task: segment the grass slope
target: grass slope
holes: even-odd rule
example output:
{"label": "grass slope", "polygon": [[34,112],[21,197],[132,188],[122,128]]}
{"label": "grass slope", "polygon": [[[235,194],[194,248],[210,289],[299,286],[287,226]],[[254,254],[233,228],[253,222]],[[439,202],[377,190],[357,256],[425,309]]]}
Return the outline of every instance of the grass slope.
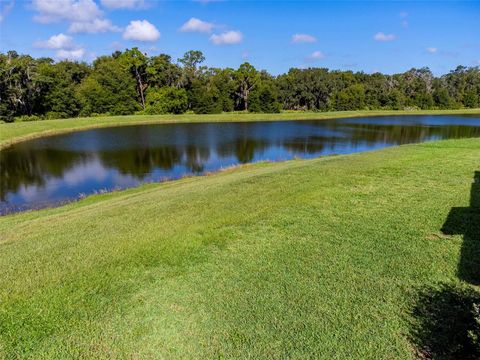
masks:
{"label": "grass slope", "polygon": [[278,114],[230,113],[207,115],[196,115],[192,114],[176,115],[141,115],[106,117],[82,118],[39,121],[33,122],[23,122],[7,124],[7,123],[0,124],[0,149],[13,143],[16,142],[36,137],[91,128],[126,125],[160,123],[189,122],[214,122],[255,121],[299,120],[326,119],[351,117],[393,115],[449,114],[480,114],[480,109],[463,109],[459,110],[426,110],[404,111],[347,111],[325,112],[285,112]]}
{"label": "grass slope", "polygon": [[468,206],[474,171],[480,170],[480,140],[454,140],[392,148],[369,153],[281,163],[251,165],[210,176],[191,178],[96,196],[59,208],[0,217],[0,357],[62,358],[67,357],[102,358],[203,358],[207,357],[244,358],[409,359],[415,356],[415,348],[411,341],[412,327],[422,321],[411,315],[418,293],[441,284],[459,284],[458,269],[463,241],[462,235],[444,236],[440,230],[452,207]]}

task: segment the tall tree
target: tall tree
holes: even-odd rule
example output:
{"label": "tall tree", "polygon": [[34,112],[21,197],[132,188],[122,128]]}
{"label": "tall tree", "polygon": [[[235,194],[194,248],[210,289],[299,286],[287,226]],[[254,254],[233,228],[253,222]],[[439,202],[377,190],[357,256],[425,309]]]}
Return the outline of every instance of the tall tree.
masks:
{"label": "tall tree", "polygon": [[38,61],[27,55],[18,55],[15,51],[11,51],[4,55],[3,54],[0,62],[2,67],[0,80],[5,91],[0,98],[7,103],[8,113],[5,118],[18,115],[32,115],[35,111],[42,91],[43,83],[42,79],[38,72],[39,61]]}
{"label": "tall tree", "polygon": [[260,79],[258,72],[250,63],[246,62],[241,64],[239,68],[235,73],[235,78],[237,85],[237,89],[236,94],[239,100],[237,104],[239,107],[243,106],[243,109],[248,111],[248,100],[250,93]]}
{"label": "tall tree", "polygon": [[181,63],[183,67],[183,86],[188,90],[189,90],[193,82],[197,77],[198,73],[198,66],[205,61],[205,57],[201,51],[195,50],[191,50],[186,52],[182,58],[178,59],[179,63]]}
{"label": "tall tree", "polygon": [[141,52],[137,47],[127,50],[121,55],[121,57],[126,67],[131,73],[134,77],[136,82],[136,89],[140,100],[140,104],[144,110],[145,108],[145,98],[144,93],[148,87],[147,76],[147,68],[148,64],[146,55]]}
{"label": "tall tree", "polygon": [[121,61],[109,56],[103,56],[94,61],[92,73],[78,87],[76,93],[82,107],[81,115],[89,115],[93,113],[106,113],[114,115],[124,115],[131,114],[138,110],[139,106],[136,97],[135,83],[132,79],[129,73],[126,72]]}
{"label": "tall tree", "polygon": [[163,54],[159,54],[161,55],[151,57],[148,62],[146,70],[147,75],[147,79],[149,87],[154,87],[161,88],[159,87],[169,86],[180,87],[181,70],[177,65],[172,63],[170,55]]}
{"label": "tall tree", "polygon": [[88,65],[84,63],[79,63],[68,61],[62,61],[54,65],[49,63],[39,64],[38,71],[42,77],[45,84],[42,100],[43,111],[46,113],[47,117],[54,118],[63,118],[77,116],[80,111],[80,105],[75,95],[75,90],[83,80],[83,79],[89,75],[91,71]]}

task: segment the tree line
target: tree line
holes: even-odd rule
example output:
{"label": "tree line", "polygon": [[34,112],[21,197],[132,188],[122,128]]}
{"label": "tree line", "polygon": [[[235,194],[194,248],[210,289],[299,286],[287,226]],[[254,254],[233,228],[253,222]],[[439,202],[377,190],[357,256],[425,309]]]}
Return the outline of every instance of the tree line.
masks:
{"label": "tree line", "polygon": [[69,61],[54,62],[52,58],[35,58],[12,51],[0,55],[0,119],[8,122],[16,120],[30,120],[84,116],[142,114],[179,114],[188,111],[201,114],[240,111],[274,113],[283,110],[305,110],[314,111],[380,109],[440,109],[475,108],[480,106],[480,68],[460,66],[444,75],[437,77],[427,68],[413,68],[403,73],[391,75],[346,71],[332,71],[325,68],[290,69],[287,73],[275,77],[264,70],[258,70],[248,62],[241,64],[238,69],[226,68],[222,69],[204,66],[205,57],[201,51],[189,51],[175,63],[169,55],[146,56],[137,47],[123,51],[117,51],[109,56],[100,56],[91,64]]}

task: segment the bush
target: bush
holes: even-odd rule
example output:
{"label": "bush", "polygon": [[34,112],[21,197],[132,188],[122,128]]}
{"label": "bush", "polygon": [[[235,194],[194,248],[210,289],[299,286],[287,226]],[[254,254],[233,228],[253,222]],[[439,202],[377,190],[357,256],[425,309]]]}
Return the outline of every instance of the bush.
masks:
{"label": "bush", "polygon": [[69,114],[61,112],[58,112],[50,111],[45,114],[45,119],[59,119],[66,118],[70,117]]}
{"label": "bush", "polygon": [[218,102],[208,93],[204,93],[197,98],[194,104],[192,104],[192,109],[195,114],[217,114],[222,112],[222,104]]}
{"label": "bush", "polygon": [[342,111],[355,110],[359,110],[365,108],[365,99],[366,99],[364,86],[360,84],[354,84],[341,91],[335,93],[333,97],[333,106],[334,110]]}
{"label": "bush", "polygon": [[144,113],[153,115],[158,114],[182,114],[188,109],[188,99],[186,89],[179,89],[172,87],[163,87],[159,89],[151,89],[147,92],[146,99],[146,108]]}
{"label": "bush", "polygon": [[129,115],[135,113],[140,107],[136,99],[135,83],[132,81],[131,77],[115,60],[104,57],[97,59],[94,65],[95,70],[91,75],[87,77],[76,87],[75,94],[76,100],[81,108],[79,116],[89,116],[93,113],[110,113],[113,115]]}
{"label": "bush", "polygon": [[479,106],[480,104],[480,96],[475,90],[471,90],[467,92],[466,92],[463,98],[464,105],[469,108],[475,108]]}
{"label": "bush", "polygon": [[434,100],[431,94],[425,93],[421,93],[416,95],[414,101],[417,106],[422,109],[432,109],[434,106]]}
{"label": "bush", "polygon": [[41,116],[33,115],[23,115],[14,118],[14,122],[21,122],[38,121],[43,120],[45,119]]}
{"label": "bush", "polygon": [[452,108],[453,99],[450,96],[446,88],[439,88],[434,90],[433,95],[433,99],[436,106],[441,109],[447,109]]}
{"label": "bush", "polygon": [[193,88],[190,93],[190,101],[192,110],[196,114],[205,114],[222,113],[222,104],[219,100],[220,93],[216,87],[211,87],[205,86],[199,83],[194,83]]}
{"label": "bush", "polygon": [[255,91],[253,91],[249,99],[249,112],[266,113],[279,113],[281,109],[281,106],[277,99],[276,93],[272,85],[267,84],[259,86]]}

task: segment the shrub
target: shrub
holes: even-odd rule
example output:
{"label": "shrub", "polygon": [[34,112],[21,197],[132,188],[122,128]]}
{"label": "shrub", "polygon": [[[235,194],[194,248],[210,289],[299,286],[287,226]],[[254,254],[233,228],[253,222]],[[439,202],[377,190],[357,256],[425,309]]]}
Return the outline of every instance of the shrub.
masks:
{"label": "shrub", "polygon": [[198,83],[194,83],[193,89],[190,92],[190,101],[192,110],[196,114],[205,114],[222,113],[222,104],[219,100],[220,93],[216,87],[210,86],[206,86],[202,84]]}
{"label": "shrub", "polygon": [[15,122],[23,122],[36,121],[43,120],[44,118],[40,116],[34,115],[24,115],[16,117],[14,119]]}
{"label": "shrub", "polygon": [[159,89],[151,89],[147,92],[146,99],[146,105],[145,114],[166,114],[170,113],[175,114],[180,114],[185,112],[188,107],[188,99],[186,89],[179,89],[172,87],[163,87]]}
{"label": "shrub", "polygon": [[334,110],[344,111],[353,110],[357,110],[365,108],[365,90],[363,85],[359,84],[354,84],[341,91],[335,93],[333,97],[333,106]]}
{"label": "shrub", "polygon": [[463,101],[466,107],[471,108],[475,108],[479,106],[480,104],[480,96],[475,90],[471,90],[466,92],[463,98]]}
{"label": "shrub", "polygon": [[249,112],[270,113],[279,113],[281,109],[281,106],[277,99],[276,93],[273,87],[269,84],[263,84],[253,91],[249,99]]}
{"label": "shrub", "polygon": [[45,114],[45,119],[55,119],[68,118],[69,116],[69,114],[61,112],[58,112],[50,111]]}

